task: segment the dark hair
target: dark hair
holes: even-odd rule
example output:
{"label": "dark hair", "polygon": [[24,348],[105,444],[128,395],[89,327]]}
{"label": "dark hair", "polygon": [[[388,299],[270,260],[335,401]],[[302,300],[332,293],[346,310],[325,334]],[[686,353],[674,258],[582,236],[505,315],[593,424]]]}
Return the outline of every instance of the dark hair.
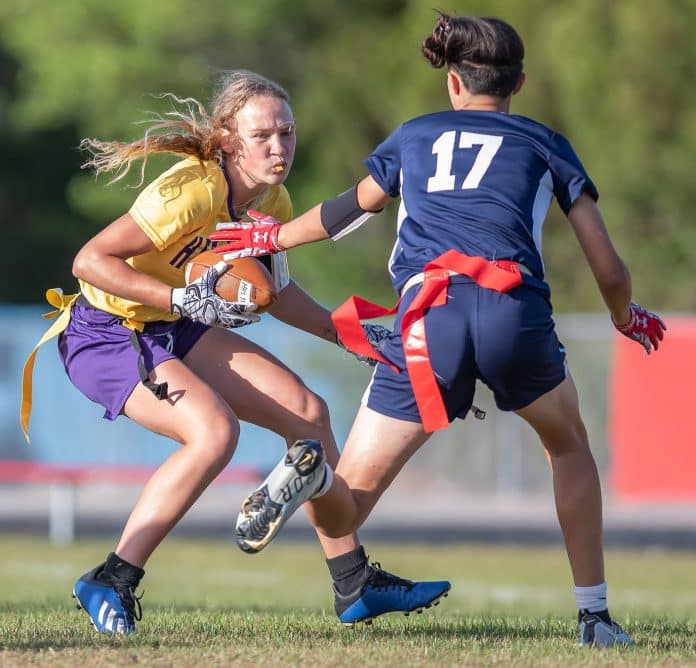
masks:
{"label": "dark hair", "polygon": [[518,82],[523,69],[524,47],[521,37],[511,25],[497,18],[483,17],[454,17],[440,12],[431,35],[422,42],[421,50],[425,58],[436,68],[447,67],[455,70],[460,76],[467,89],[474,94],[486,94],[505,97],[511,94]]}

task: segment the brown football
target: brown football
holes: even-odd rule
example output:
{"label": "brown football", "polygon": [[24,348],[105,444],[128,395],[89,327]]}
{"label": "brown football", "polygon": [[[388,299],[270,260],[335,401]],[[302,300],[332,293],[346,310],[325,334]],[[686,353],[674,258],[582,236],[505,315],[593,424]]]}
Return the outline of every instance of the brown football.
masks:
{"label": "brown football", "polygon": [[[260,261],[251,257],[227,261],[229,268],[218,280],[216,284],[216,293],[226,301],[239,302],[257,305],[256,313],[261,313],[273,305],[277,299],[272,275]],[[222,256],[210,250],[200,254],[186,264],[185,269],[185,279],[187,284],[196,280],[210,267],[223,260]]]}

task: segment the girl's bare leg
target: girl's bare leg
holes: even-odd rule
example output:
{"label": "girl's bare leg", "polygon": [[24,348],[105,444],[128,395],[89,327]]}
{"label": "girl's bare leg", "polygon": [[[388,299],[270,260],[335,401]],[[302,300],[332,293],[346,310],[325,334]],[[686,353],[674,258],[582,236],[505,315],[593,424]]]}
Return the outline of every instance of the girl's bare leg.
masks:
{"label": "girl's bare leg", "polygon": [[335,471],[335,481],[329,491],[319,498],[305,504],[312,520],[319,532],[329,536],[338,536],[357,529],[365,520],[379,499],[411,456],[426,442],[428,435],[424,433],[421,424],[397,419],[380,414],[362,405],[359,410]]}
{"label": "girl's bare leg", "polygon": [[[263,348],[236,333],[220,329],[210,329],[185,359],[185,363],[202,379],[215,389],[239,419],[269,429],[284,438],[288,446],[300,439],[316,439],[321,441],[329,464],[335,469],[340,455],[331,427],[329,411],[323,399],[309,390],[299,377]],[[328,559],[360,547],[358,538],[350,530],[330,538],[319,532],[319,539]]]}
{"label": "girl's bare leg", "polygon": [[210,483],[228,463],[235,449],[239,433],[239,424],[235,414],[216,392],[179,360],[169,360],[156,367],[156,382],[167,381],[170,399],[159,401],[149,390],[139,383],[125,404],[124,414],[151,431],[170,437],[183,446],[169,457],[148,480],[127,522],[116,550],[118,556],[134,565],[142,567],[154,550]]}
{"label": "girl's bare leg", "polygon": [[572,379],[569,375],[561,384],[517,413],[536,430],[546,450],[552,471],[556,509],[563,535],[575,585],[583,587],[596,585],[604,581],[604,563],[602,539],[602,505],[600,481],[584,425],[580,416],[577,393]]}

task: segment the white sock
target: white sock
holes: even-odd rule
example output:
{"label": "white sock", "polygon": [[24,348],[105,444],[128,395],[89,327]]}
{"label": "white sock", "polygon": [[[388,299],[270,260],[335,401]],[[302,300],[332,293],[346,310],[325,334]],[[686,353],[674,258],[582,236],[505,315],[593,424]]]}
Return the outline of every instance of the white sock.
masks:
{"label": "white sock", "polygon": [[589,612],[598,612],[607,609],[607,583],[605,581],[597,585],[585,587],[574,586],[574,593],[578,610],[586,610]]}
{"label": "white sock", "polygon": [[334,474],[332,468],[326,463],[324,478],[319,489],[312,495],[311,499],[316,499],[322,496],[328,492],[332,485],[334,478]]}

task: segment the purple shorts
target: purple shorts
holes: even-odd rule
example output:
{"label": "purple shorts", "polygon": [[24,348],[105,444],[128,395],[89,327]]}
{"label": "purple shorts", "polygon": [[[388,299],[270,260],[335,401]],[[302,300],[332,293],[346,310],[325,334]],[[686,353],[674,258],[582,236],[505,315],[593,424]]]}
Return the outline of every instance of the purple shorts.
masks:
{"label": "purple shorts", "polygon": [[[106,312],[77,303],[73,305],[69,324],[58,340],[59,353],[71,382],[87,397],[105,408],[104,418],[114,420],[120,414],[126,401],[140,380],[138,365],[139,354],[131,341],[131,330],[122,325],[119,318]],[[209,327],[186,318],[171,322],[147,323],[143,332],[138,333],[145,369],[149,372],[166,360],[184,357]]]}

